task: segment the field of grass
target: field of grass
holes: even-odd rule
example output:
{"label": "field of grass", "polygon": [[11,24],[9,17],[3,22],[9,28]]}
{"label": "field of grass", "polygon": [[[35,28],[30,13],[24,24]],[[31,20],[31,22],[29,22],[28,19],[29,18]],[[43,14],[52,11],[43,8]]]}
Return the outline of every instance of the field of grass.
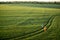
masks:
{"label": "field of grass", "polygon": [[60,29],[60,23],[59,22],[60,18],[59,20],[60,16],[56,16],[52,23],[52,24],[48,29],[46,32],[43,32],[34,36],[24,39],[27,40],[60,40],[60,31],[59,33]]}
{"label": "field of grass", "polygon": [[[59,40],[60,34],[59,35],[60,31],[59,33],[60,27],[59,29],[60,24],[59,26],[60,23],[59,22],[60,18],[59,20],[60,14],[60,5],[56,4],[35,4],[37,5],[33,4],[28,4],[30,5],[26,4],[19,4],[21,5],[17,4],[16,5],[14,4],[0,4],[0,40]],[[47,27],[48,29],[45,33],[43,30],[42,25]]]}

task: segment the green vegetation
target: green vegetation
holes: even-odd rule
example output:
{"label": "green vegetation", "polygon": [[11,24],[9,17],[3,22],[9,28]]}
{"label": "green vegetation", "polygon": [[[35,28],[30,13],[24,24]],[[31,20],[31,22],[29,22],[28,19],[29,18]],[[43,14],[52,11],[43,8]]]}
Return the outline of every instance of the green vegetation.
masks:
{"label": "green vegetation", "polygon": [[60,27],[59,28],[60,24],[59,26],[60,23],[59,22],[60,18],[59,20],[60,16],[56,16],[53,21],[52,24],[46,32],[43,32],[34,36],[24,39],[27,40],[60,40],[60,31],[59,33]]}
{"label": "green vegetation", "polygon": [[[60,5],[58,4],[35,4],[37,5],[33,4],[0,4],[0,39],[3,40],[10,40],[8,39],[12,40],[16,39],[14,40],[54,40],[59,39],[60,36],[59,35],[60,32],[59,31],[60,29],[59,28],[60,24],[59,26],[60,23],[59,22],[60,18],[59,20],[60,14]],[[44,33],[42,26],[41,27],[42,23],[44,27],[45,26],[49,29],[45,32]]]}

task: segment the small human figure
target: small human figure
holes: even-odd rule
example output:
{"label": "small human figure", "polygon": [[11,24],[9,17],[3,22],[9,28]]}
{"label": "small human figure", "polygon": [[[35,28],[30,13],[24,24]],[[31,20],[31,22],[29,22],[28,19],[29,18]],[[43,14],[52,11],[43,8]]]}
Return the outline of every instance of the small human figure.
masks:
{"label": "small human figure", "polygon": [[44,33],[47,29],[47,28],[45,25],[43,29],[44,31]]}

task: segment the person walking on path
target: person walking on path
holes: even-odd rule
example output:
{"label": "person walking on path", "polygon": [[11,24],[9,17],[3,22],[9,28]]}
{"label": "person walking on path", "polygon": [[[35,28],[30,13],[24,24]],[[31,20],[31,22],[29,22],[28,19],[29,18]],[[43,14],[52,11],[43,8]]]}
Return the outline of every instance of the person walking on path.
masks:
{"label": "person walking on path", "polygon": [[45,25],[43,29],[44,31],[45,33],[47,29],[47,28]]}
{"label": "person walking on path", "polygon": [[41,25],[44,32],[47,30],[47,27],[42,24],[43,25]]}

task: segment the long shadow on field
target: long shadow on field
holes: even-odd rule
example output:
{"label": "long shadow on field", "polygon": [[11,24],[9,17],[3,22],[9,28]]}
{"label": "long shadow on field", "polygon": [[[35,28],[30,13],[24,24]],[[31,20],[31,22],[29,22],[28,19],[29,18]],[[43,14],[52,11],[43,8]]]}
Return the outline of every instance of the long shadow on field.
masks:
{"label": "long shadow on field", "polygon": [[[17,40],[17,39],[21,39],[21,40],[25,38],[27,38],[39,34],[43,32],[43,29],[41,28],[41,31],[40,28],[34,31],[26,34],[27,34],[20,37],[20,35],[19,36],[11,37],[10,38],[2,38],[2,39],[0,38],[0,40],[10,40],[10,39],[16,39]],[[51,16],[45,25],[44,26],[47,26],[48,29],[52,23],[52,22],[54,18],[54,16]],[[47,25],[48,25],[48,26]]]}
{"label": "long shadow on field", "polygon": [[[21,4],[7,4],[11,6],[13,5],[14,6],[21,6],[32,7],[44,8],[53,8],[60,9],[60,4],[43,4],[45,3],[41,4],[32,4],[26,3],[28,4],[23,3]],[[2,5],[4,5],[3,3]]]}
{"label": "long shadow on field", "polygon": [[54,8],[59,9],[60,7],[60,5],[58,4],[21,4],[19,5],[30,7],[37,7],[41,8],[39,7],[48,8]]}

